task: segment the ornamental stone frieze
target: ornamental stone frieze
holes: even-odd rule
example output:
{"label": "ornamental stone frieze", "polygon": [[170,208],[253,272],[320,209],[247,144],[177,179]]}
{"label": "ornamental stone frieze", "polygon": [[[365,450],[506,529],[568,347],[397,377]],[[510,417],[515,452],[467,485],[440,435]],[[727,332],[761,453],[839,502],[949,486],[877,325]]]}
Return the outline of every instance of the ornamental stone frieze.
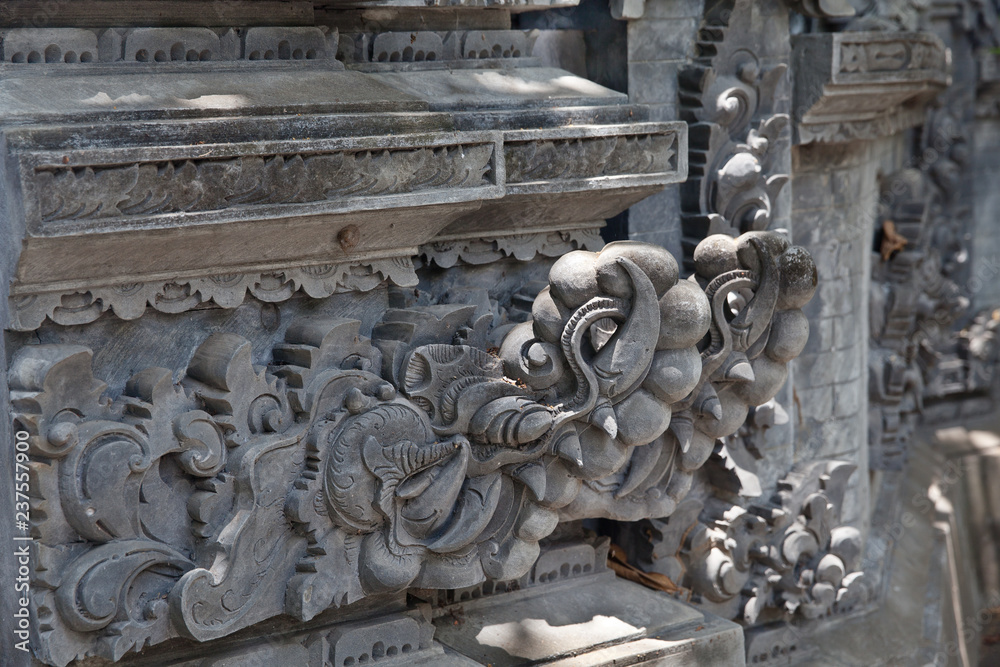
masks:
{"label": "ornamental stone frieze", "polygon": [[[106,397],[107,385],[91,373],[93,351],[80,345],[26,345],[15,354],[10,378],[17,428],[29,432],[36,559],[34,598],[47,662],[63,666],[76,656],[99,655],[112,659],[177,636],[208,642],[282,613],[307,621],[323,611],[411,589],[457,589],[523,577],[539,558],[540,544],[563,521],[588,517],[639,518],[672,514],[719,438],[738,430],[751,407],[768,401],[785,381],[786,365],[803,347],[809,331],[800,309],[815,290],[815,270],[809,255],[774,234],[755,232],[737,238],[713,237],[698,254],[699,277],[679,281],[676,261],[662,248],[634,242],[611,243],[599,252],[573,251],[555,262],[526,322],[477,334],[471,308],[459,305],[389,310],[368,337],[354,320],[303,317],[292,322],[266,368],[253,365],[250,341],[231,332],[207,335],[184,369],[148,368],[134,373],[118,398]],[[481,338],[483,346],[456,343]]]}
{"label": "ornamental stone frieze", "polygon": [[[681,122],[648,123],[625,96],[528,58],[525,33],[508,31],[429,32],[344,35],[315,27],[253,27],[247,28],[22,29],[6,31],[2,64],[10,117],[42,120],[7,131],[8,174],[18,185],[7,207],[19,224],[21,249],[10,294],[11,327],[31,331],[47,320],[64,325],[85,324],[109,312],[123,319],[136,319],[149,309],[175,314],[210,304],[233,309],[249,295],[272,304],[302,292],[313,298],[382,286],[415,287],[414,256],[447,268],[459,261],[482,263],[504,258],[553,257],[573,249],[599,249],[598,231],[607,219],[665,185],[683,180],[687,170],[687,127]],[[470,111],[468,97],[475,96],[485,113]],[[274,114],[295,113],[293,123],[281,122]],[[66,136],[73,135],[74,151],[65,150]],[[525,130],[525,113],[538,116]],[[212,118],[239,111],[239,119]],[[143,82],[141,95],[129,85]]]}
{"label": "ornamental stone frieze", "polygon": [[949,53],[940,39],[931,33],[879,32],[843,32],[796,35],[792,38],[794,59],[798,65],[795,70],[795,137],[798,144],[814,142],[841,142],[887,136],[923,123],[926,104],[949,84]]}

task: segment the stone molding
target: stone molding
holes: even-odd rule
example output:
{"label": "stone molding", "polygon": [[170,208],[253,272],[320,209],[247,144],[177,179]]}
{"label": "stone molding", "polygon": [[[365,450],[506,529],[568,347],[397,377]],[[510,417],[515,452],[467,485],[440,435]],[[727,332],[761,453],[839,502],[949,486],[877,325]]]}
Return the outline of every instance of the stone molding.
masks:
{"label": "stone molding", "polygon": [[798,65],[795,72],[795,143],[834,142],[876,138],[923,123],[925,105],[950,83],[950,54],[940,39],[931,33],[913,32],[845,32],[798,35],[792,38],[794,58]]}
{"label": "stone molding", "polygon": [[352,33],[341,36],[338,56],[347,66],[362,71],[373,71],[493,66],[521,67],[541,64],[539,60],[530,56],[531,45],[527,32],[519,30],[461,30],[455,31],[421,31]]}
{"label": "stone molding", "polygon": [[461,263],[475,265],[488,263],[511,257],[519,261],[530,261],[538,257],[558,257],[575,250],[598,251],[605,245],[599,231],[604,224],[603,220],[578,229],[559,228],[549,232],[517,233],[484,238],[476,232],[464,238],[456,235],[449,238],[441,237],[419,248],[421,257],[441,268],[450,268]]}
{"label": "stone molding", "polygon": [[38,69],[50,69],[54,66],[70,66],[85,70],[101,69],[102,64],[140,67],[145,65],[160,68],[197,67],[209,62],[217,69],[220,64],[253,61],[257,66],[278,63],[318,64],[343,70],[343,64],[337,61],[338,33],[322,27],[300,26],[275,26],[215,29],[196,27],[153,27],[96,29],[74,28],[22,28],[0,31],[0,66],[8,73],[22,73]]}
{"label": "stone molding", "polygon": [[[750,407],[771,399],[809,335],[801,309],[816,288],[816,270],[808,254],[773,233],[752,233],[700,253],[700,279],[678,281],[677,263],[663,248],[632,242],[611,243],[598,253],[575,250],[556,262],[527,322],[491,331],[488,318],[473,321],[476,307],[458,305],[389,310],[367,338],[354,320],[296,319],[273,350],[268,368],[253,366],[249,341],[230,332],[209,335],[175,382],[175,369],[150,368],[137,372],[113,401],[91,371],[92,350],[76,345],[28,345],[17,352],[9,375],[17,427],[29,433],[34,553],[33,595],[45,661],[60,666],[88,654],[113,659],[179,635],[200,641],[219,638],[281,613],[307,621],[326,609],[409,588],[452,589],[520,578],[537,562],[540,541],[564,521],[587,517],[638,518],[671,515],[718,439],[739,429]],[[728,297],[738,291],[748,301],[734,305]],[[710,343],[702,352],[695,345],[707,335]]]}
{"label": "stone molding", "polygon": [[[247,293],[270,302],[285,300],[300,289],[315,299],[341,291],[373,289],[384,280],[399,286],[413,286],[412,258],[434,244],[464,243],[466,257],[486,255],[468,245],[469,233],[499,244],[492,257],[554,256],[567,242],[548,238],[554,231],[580,229],[577,208],[560,206],[560,201],[622,193],[590,211],[597,218],[609,204],[614,213],[668,183],[683,180],[686,174],[686,125],[673,122],[507,131],[476,131],[218,145],[164,146],[64,151],[16,150],[27,235],[11,297],[13,329],[34,330],[47,318],[58,324],[84,324],[109,311],[126,320],[141,316],[146,306],[175,314],[209,302],[228,309],[240,304]],[[488,213],[476,213],[473,227],[461,217],[479,209],[483,200],[492,200]],[[51,261],[70,247],[79,260],[72,265]],[[141,251],[150,257],[140,268],[130,258]],[[249,233],[250,243],[233,237]],[[386,237],[403,247],[386,246]]]}

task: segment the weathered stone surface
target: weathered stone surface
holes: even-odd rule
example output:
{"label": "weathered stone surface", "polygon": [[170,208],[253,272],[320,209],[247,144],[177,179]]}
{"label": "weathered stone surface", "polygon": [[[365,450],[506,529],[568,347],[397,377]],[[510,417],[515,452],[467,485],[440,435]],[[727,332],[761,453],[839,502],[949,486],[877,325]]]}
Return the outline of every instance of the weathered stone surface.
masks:
{"label": "weathered stone surface", "polygon": [[800,65],[795,72],[796,143],[849,141],[890,135],[921,123],[925,103],[948,84],[947,57],[944,44],[932,33],[845,32],[796,36],[793,40],[795,58]]}
{"label": "weathered stone surface", "polygon": [[[228,332],[211,335],[196,350],[179,385],[170,370],[153,368],[136,372],[115,401],[101,400],[107,387],[92,377],[90,349],[68,345],[27,346],[14,358],[11,382],[19,427],[29,432],[39,496],[52,508],[36,527],[47,577],[36,603],[50,612],[46,659],[62,665],[74,656],[95,653],[112,659],[177,635],[201,641],[216,639],[283,612],[307,621],[324,610],[407,588],[458,588],[523,576],[538,557],[538,541],[551,533],[561,517],[668,515],[719,437],[739,427],[748,407],[772,397],[776,384],[749,395],[737,388],[767,363],[761,340],[807,334],[798,328],[771,331],[788,245],[777,237],[760,232],[737,239],[739,263],[685,285],[682,299],[666,299],[678,289],[676,261],[664,250],[632,242],[611,243],[599,253],[577,251],[560,260],[549,275],[551,295],[567,316],[550,335],[515,327],[501,339],[499,357],[453,340],[474,337],[473,307],[445,306],[388,311],[369,339],[360,337],[358,321],[304,318],[291,323],[267,370],[253,366],[250,341]],[[682,339],[697,362],[678,365],[680,376],[649,374],[657,347],[673,350]],[[698,331],[662,334],[658,321],[683,311],[694,297],[711,317],[681,320]],[[728,294],[739,287],[756,293],[731,323],[720,315]],[[713,343],[699,355],[693,345],[710,329]],[[71,534],[90,546],[68,547]],[[168,504],[182,512],[159,514]],[[91,607],[107,597],[113,604]]]}
{"label": "weathered stone surface", "polygon": [[[5,372],[0,399],[17,418],[0,424],[0,467],[15,471],[0,537],[25,550],[0,556],[0,581],[31,581],[25,599],[0,595],[3,635],[21,640],[0,659],[5,664],[264,665],[668,664],[939,664],[991,655],[976,636],[998,580],[991,516],[996,440],[970,421],[995,411],[998,388],[993,210],[1000,35],[995,2],[663,0],[588,2],[114,0],[31,3],[14,0],[0,5],[0,318]],[[643,591],[604,569],[610,551],[616,572],[662,591]],[[923,424],[971,426],[925,437]]]}

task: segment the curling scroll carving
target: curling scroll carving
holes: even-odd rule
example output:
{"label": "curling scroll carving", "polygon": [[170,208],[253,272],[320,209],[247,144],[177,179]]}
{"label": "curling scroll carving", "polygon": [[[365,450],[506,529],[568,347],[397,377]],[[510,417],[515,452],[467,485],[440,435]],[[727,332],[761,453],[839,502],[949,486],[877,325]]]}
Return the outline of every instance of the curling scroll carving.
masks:
{"label": "curling scroll carving", "polygon": [[686,260],[700,240],[712,234],[738,235],[747,231],[768,229],[774,217],[775,200],[789,179],[781,160],[782,147],[787,145],[788,114],[774,112],[781,96],[787,65],[771,62],[760,53],[761,47],[738,29],[730,28],[749,21],[750,3],[741,0],[717,3],[705,16],[706,27],[699,32],[697,47],[699,54],[694,63],[683,71],[679,81],[683,118],[691,124],[689,178],[682,186],[683,231]]}
{"label": "curling scroll carving", "polygon": [[469,319],[475,309],[455,305],[388,311],[368,339],[353,320],[296,320],[273,351],[269,368],[254,367],[250,342],[232,333],[214,333],[197,350],[178,384],[168,369],[141,370],[113,402],[91,373],[89,349],[44,344],[23,348],[14,360],[12,384],[18,424],[30,433],[40,521],[34,528],[42,564],[34,600],[45,631],[61,637],[48,661],[62,665],[79,656],[97,654],[112,658],[177,635],[208,641],[284,612],[306,621],[325,609],[412,587],[450,589],[521,577],[539,556],[539,543],[563,520],[585,517],[639,518],[670,515],[720,438],[738,430],[750,407],[769,401],[784,381],[787,361],[799,353],[809,332],[800,309],[816,289],[815,268],[809,255],[773,233],[753,232],[737,238],[712,237],[696,255],[697,276],[679,281],[676,260],[662,248],[633,242],[611,243],[600,252],[574,251],[557,260],[527,322],[491,332]]}

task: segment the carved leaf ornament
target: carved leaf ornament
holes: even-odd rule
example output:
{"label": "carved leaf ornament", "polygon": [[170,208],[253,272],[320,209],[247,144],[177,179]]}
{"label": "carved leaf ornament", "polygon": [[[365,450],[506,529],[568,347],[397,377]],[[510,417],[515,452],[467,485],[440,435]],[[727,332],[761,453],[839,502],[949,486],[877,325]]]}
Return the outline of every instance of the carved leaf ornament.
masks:
{"label": "carved leaf ornament", "polygon": [[47,659],[59,665],[92,653],[118,660],[125,652],[181,635],[204,642],[285,612],[306,621],[326,609],[409,588],[457,588],[523,576],[539,556],[539,543],[561,521],[585,517],[633,518],[670,516],[719,438],[737,431],[751,407],[771,399],[786,379],[786,363],[800,352],[809,334],[802,308],[816,288],[816,269],[809,255],[772,232],[751,232],[739,237],[711,236],[694,251],[695,276],[680,281],[675,259],[660,247],[634,242],[613,242],[599,252],[571,251],[556,262],[526,321],[511,328],[494,352],[459,343],[471,309],[436,307],[391,311],[368,339],[354,320],[296,320],[264,369],[253,365],[250,342],[232,333],[214,333],[198,348],[178,383],[166,368],[138,372],[114,402],[102,397],[107,387],[91,375],[91,350],[69,345],[30,345],[16,354],[11,382],[19,427],[31,433],[39,564],[34,600],[43,631],[60,636]]}

